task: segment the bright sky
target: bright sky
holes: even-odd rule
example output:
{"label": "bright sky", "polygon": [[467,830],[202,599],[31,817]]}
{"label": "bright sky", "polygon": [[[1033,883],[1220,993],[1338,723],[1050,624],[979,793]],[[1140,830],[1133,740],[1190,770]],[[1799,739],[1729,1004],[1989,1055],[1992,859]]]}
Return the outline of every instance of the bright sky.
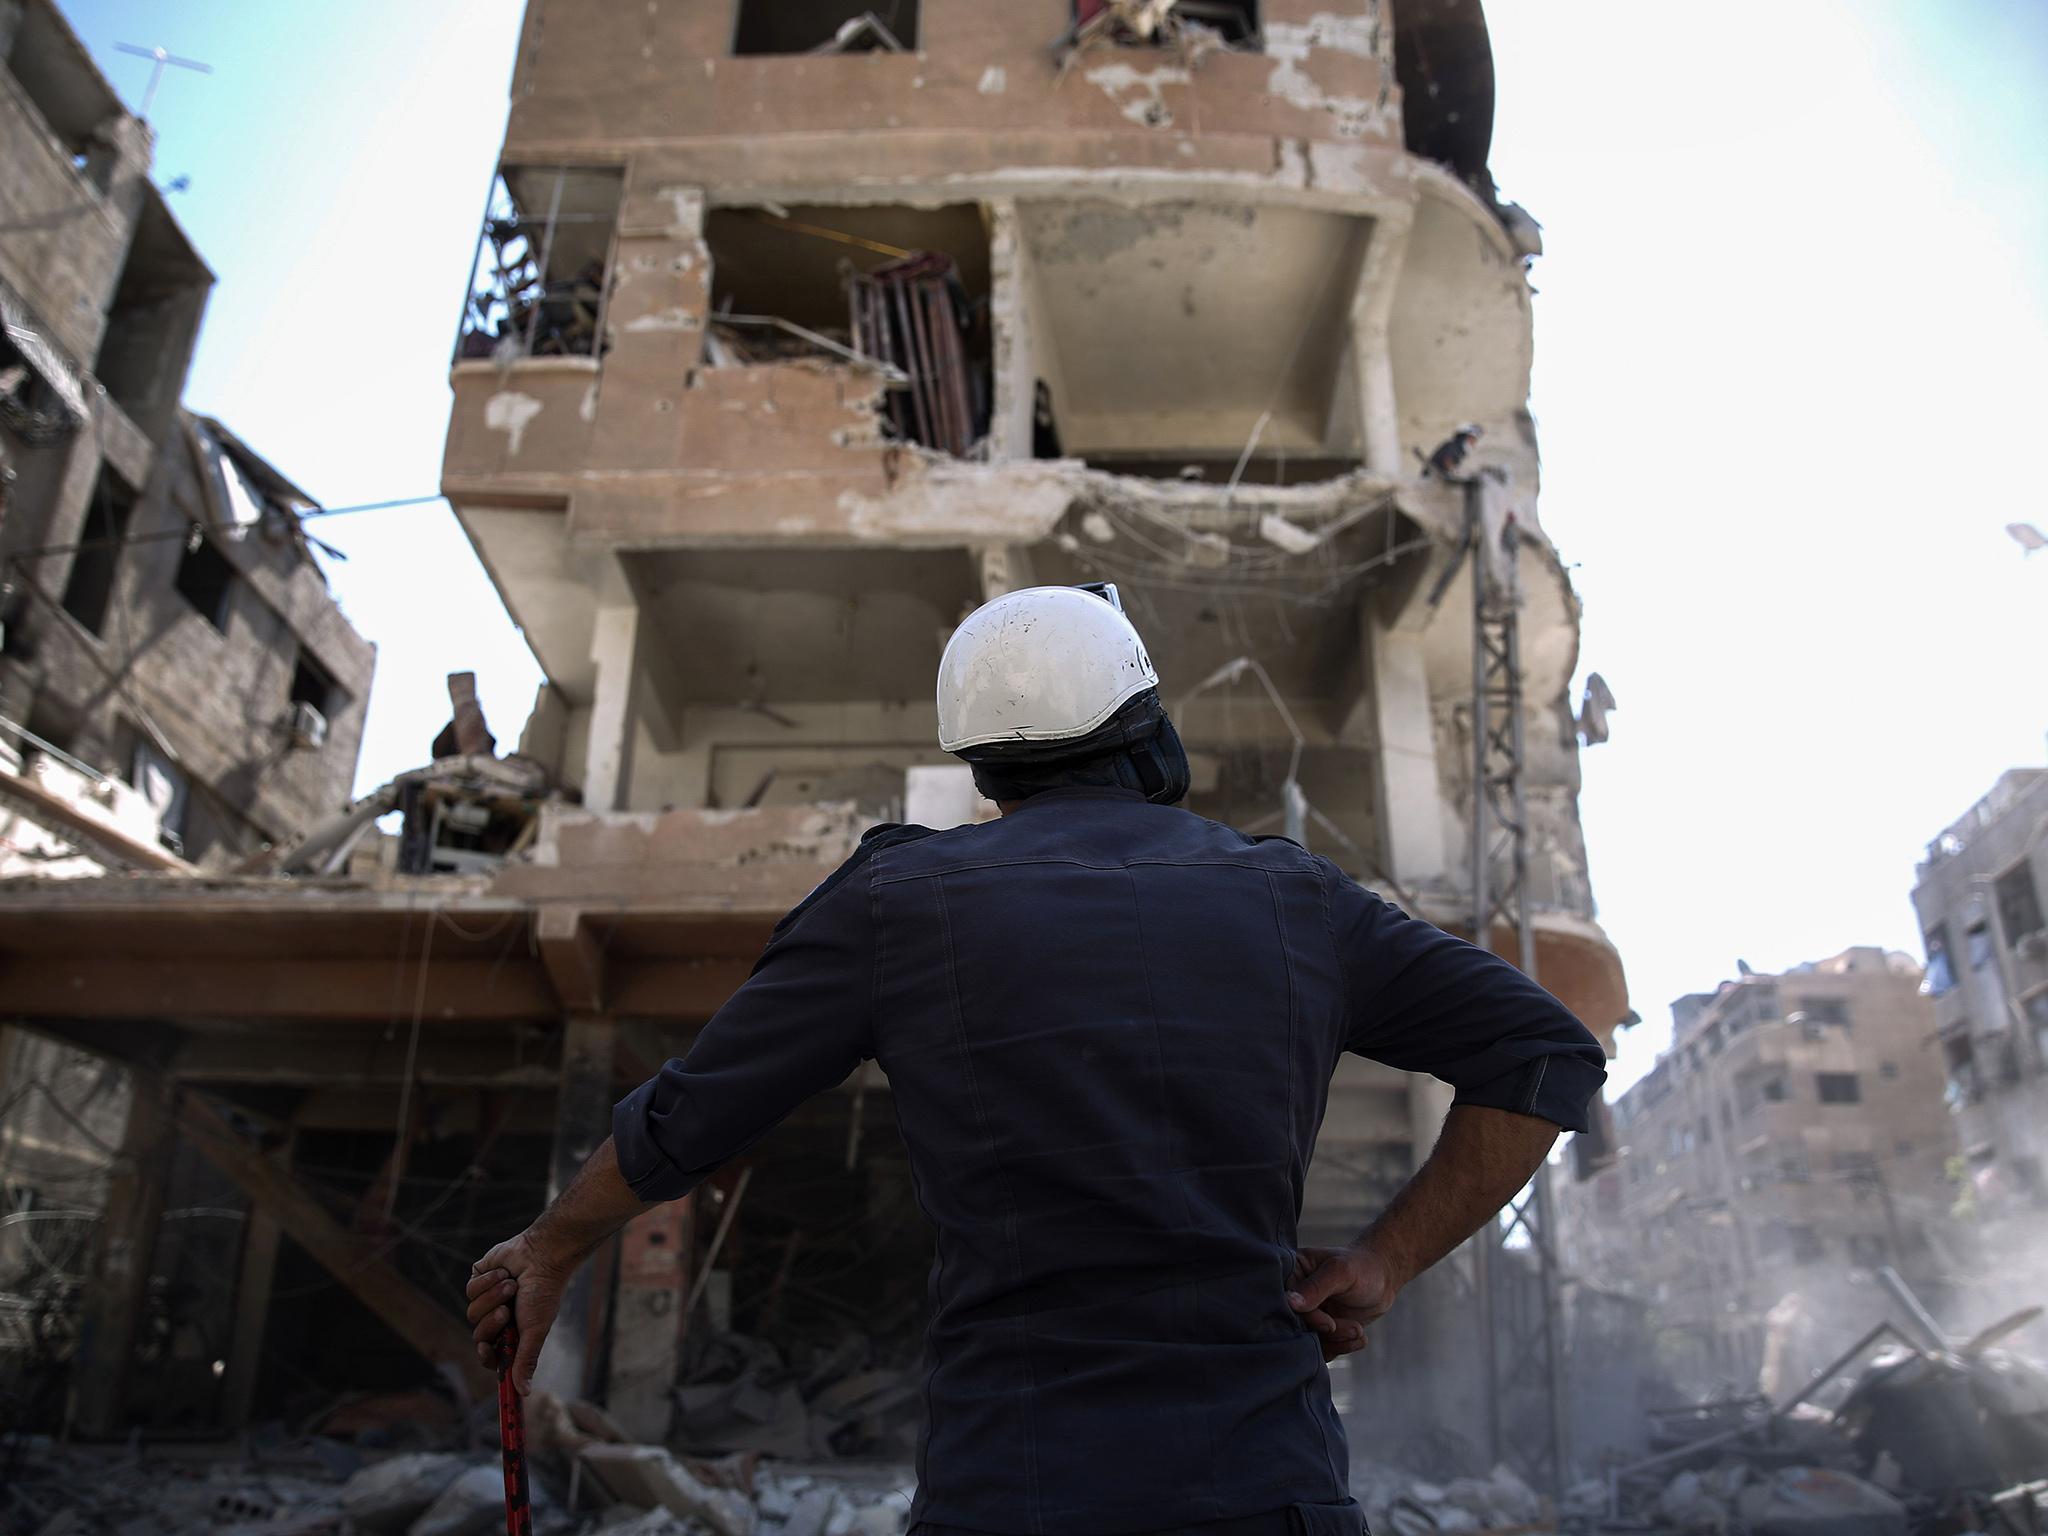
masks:
{"label": "bright sky", "polygon": [[[1543,221],[1535,398],[1546,468],[1541,514],[1586,598],[1583,664],[1604,674],[1620,700],[1612,743],[1586,754],[1583,808],[1595,889],[1646,1023],[1625,1036],[1616,1087],[1634,1080],[1668,1037],[1668,1001],[1733,974],[1737,957],[1771,970],[1864,942],[1918,950],[1908,897],[1917,852],[2012,765],[2043,762],[2048,723],[2048,555],[2025,559],[2002,525],[2048,519],[2034,450],[2048,413],[2048,11],[2038,0],[1781,0],[1761,11],[1623,0],[1491,0],[1500,97],[1493,164],[1503,189]],[[453,331],[505,112],[519,0],[357,0],[345,6],[198,0],[68,0],[67,13],[108,76],[136,103],[150,68],[112,44],[158,45],[214,64],[211,78],[170,71],[157,98],[158,178],[192,177],[171,202],[219,279],[188,393],[330,506],[425,494],[437,485]],[[332,573],[343,606],[381,651],[359,782],[370,787],[420,760],[447,713],[444,674],[473,667],[500,739],[515,738],[539,675],[444,506],[333,519],[318,530],[351,557]]]}

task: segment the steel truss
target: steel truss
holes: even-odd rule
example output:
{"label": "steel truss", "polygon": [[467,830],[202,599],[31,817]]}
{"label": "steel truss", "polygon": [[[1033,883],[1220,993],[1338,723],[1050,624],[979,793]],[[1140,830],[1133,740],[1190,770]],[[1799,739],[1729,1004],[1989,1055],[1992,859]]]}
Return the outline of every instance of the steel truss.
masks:
{"label": "steel truss", "polygon": [[[1502,489],[1498,481],[1483,474],[1465,482],[1467,549],[1473,596],[1471,889],[1475,941],[1491,949],[1501,927],[1513,928],[1516,964],[1531,977],[1537,976],[1535,931],[1527,875],[1528,861],[1522,673],[1519,649],[1518,528],[1510,516],[1491,532],[1487,502]],[[1476,1290],[1481,1310],[1487,1438],[1491,1460],[1516,1465],[1531,1484],[1561,1498],[1569,1477],[1568,1427],[1558,1254],[1550,1164],[1546,1163],[1519,1196],[1472,1240]]]}

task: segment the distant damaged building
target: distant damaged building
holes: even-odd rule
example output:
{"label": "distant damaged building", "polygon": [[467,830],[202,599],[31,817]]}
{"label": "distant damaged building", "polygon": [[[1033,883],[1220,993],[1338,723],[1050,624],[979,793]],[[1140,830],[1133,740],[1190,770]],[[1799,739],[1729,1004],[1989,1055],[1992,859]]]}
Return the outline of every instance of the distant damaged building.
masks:
{"label": "distant damaged building", "polygon": [[1989,1219],[2035,1216],[2048,1202],[2048,915],[2048,768],[2008,770],[1979,802],[1928,845],[1912,895],[1927,955],[1927,984],[1939,1026],[1949,1094],[1974,1201]]}
{"label": "distant damaged building", "polygon": [[1776,975],[1750,975],[1674,1002],[1672,1047],[1615,1104],[1616,1159],[1611,1167],[1567,1193],[1567,1251],[1573,1274],[1593,1285],[1634,1295],[1652,1307],[1659,1363],[1681,1384],[1704,1394],[1733,1384],[1749,1390],[1768,1366],[1776,1389],[1796,1385],[1862,1330],[1876,1270],[1893,1265],[1938,1297],[1954,1248],[1944,1241],[1954,1194],[1947,1173],[1955,1142],[1946,1111],[1932,1008],[1920,991],[1920,969],[1905,957],[1865,946]]}
{"label": "distant damaged building", "polygon": [[[90,1023],[67,978],[108,934],[178,953],[152,972],[172,1117],[270,1223],[273,1262],[245,1261],[245,1328],[276,1341],[312,1339],[357,1362],[394,1343],[469,1373],[449,1254],[505,1234],[604,1137],[613,1098],[688,1040],[744,976],[774,923],[880,819],[952,824],[990,813],[935,742],[934,669],[951,626],[985,598],[1027,584],[1114,581],[1149,643],[1196,767],[1195,810],[1258,831],[1284,831],[1448,927],[1474,931],[1475,877],[1506,878],[1492,838],[1475,848],[1474,572],[1517,597],[1523,774],[1496,808],[1523,824],[1538,976],[1604,1038],[1629,1012],[1619,958],[1595,921],[1576,805],[1578,600],[1541,524],[1529,390],[1533,224],[1491,189],[1491,61],[1477,3],[1133,3],[751,0],[627,10],[595,0],[533,0],[456,345],[443,486],[548,679],[513,755],[453,743],[432,776],[409,781],[424,845],[455,850],[369,874],[348,857],[382,800],[284,850],[266,873],[153,906],[103,885],[35,910],[0,899],[0,979],[31,974],[36,1027],[81,1039]],[[729,1445],[873,1444],[915,1404],[852,1411],[768,1376],[745,1432],[714,1428],[744,1335],[771,1340],[783,1360],[895,1364],[913,1353],[927,1255],[883,1076],[871,1066],[799,1113],[711,1187],[636,1224],[571,1308],[546,1367],[557,1390],[602,1395],[635,1433],[686,1432]],[[1416,1165],[1449,1102],[1442,1086],[1352,1060],[1339,1070],[1306,1200],[1305,1239],[1349,1238]],[[1463,1352],[1457,1279],[1439,1276],[1386,1325],[1387,1370]],[[1478,1376],[1445,1368],[1380,1401],[1401,1413],[1470,1414]],[[321,1269],[365,1309],[315,1330],[299,1298]],[[246,945],[261,987],[185,989]],[[275,1404],[291,1383],[273,1377],[239,1406]]]}

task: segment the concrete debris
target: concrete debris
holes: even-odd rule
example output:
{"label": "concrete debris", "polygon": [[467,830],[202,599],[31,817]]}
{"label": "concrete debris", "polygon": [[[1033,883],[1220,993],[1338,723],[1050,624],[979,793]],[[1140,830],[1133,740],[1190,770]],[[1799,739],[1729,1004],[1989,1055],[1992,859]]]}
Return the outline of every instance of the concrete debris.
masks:
{"label": "concrete debris", "polygon": [[[1929,1340],[1925,1349],[1892,1323],[1880,1323],[1782,1406],[1755,1398],[1708,1404],[1680,1416],[1692,1438],[1612,1474],[1610,1483],[1575,1488],[1564,1504],[1569,1529],[1728,1533],[1732,1536],[1954,1536],[1977,1530],[2032,1532],[2028,1483],[2048,1472],[2048,1366],[1989,1345],[2012,1330],[1992,1328],[1958,1347],[1927,1318],[1915,1326]],[[1888,1338],[1895,1346],[1870,1352]],[[2008,1506],[2025,1518],[2007,1519]]]}
{"label": "concrete debris", "polygon": [[1287,553],[1296,555],[1309,553],[1321,545],[1321,535],[1302,528],[1277,514],[1268,512],[1259,519],[1258,535],[1267,542]]}
{"label": "concrete debris", "polygon": [[699,1523],[686,1520],[665,1509],[638,1510],[620,1504],[600,1520],[597,1527],[598,1536],[698,1536],[704,1529]]}
{"label": "concrete debris", "polygon": [[[0,1436],[0,1533],[42,1536],[187,1536],[491,1536],[504,1522],[502,1470],[494,1449],[399,1454],[358,1466],[359,1453],[336,1442],[255,1432],[236,1446],[61,1446],[42,1436]],[[873,1461],[795,1467],[745,1455],[705,1461],[679,1459],[663,1447],[590,1441],[577,1450],[530,1447],[536,1536],[904,1536],[915,1483],[908,1465]]]}
{"label": "concrete debris", "polygon": [[275,1536],[332,1536],[346,1527],[359,1530],[342,1508],[340,1482],[306,1440],[265,1453],[260,1460],[211,1460],[189,1451],[159,1458],[129,1448],[57,1446],[42,1436],[0,1436],[0,1530],[79,1536],[144,1536],[169,1531]]}
{"label": "concrete debris", "polygon": [[[468,1466],[446,1487],[422,1515],[409,1527],[408,1536],[484,1536],[505,1522],[505,1480],[501,1464]],[[539,1483],[529,1478],[530,1500],[537,1514],[549,1504]]]}
{"label": "concrete debris", "polygon": [[1656,1502],[1657,1514],[1677,1530],[1720,1530],[1726,1526],[1730,1511],[1746,1476],[1745,1468],[1736,1465],[1717,1469],[1710,1473],[1681,1472],[1660,1493]]}
{"label": "concrete debris", "polygon": [[1428,1536],[1432,1533],[1555,1529],[1549,1503],[1507,1466],[1497,1466],[1489,1476],[1460,1478],[1444,1483],[1422,1480],[1387,1464],[1355,1462],[1352,1469],[1352,1492],[1364,1510],[1368,1530],[1393,1532],[1395,1536]]}
{"label": "concrete debris", "polygon": [[464,1456],[444,1453],[420,1453],[400,1456],[361,1469],[340,1489],[340,1508],[356,1528],[370,1536],[407,1531],[462,1474],[468,1462]]}
{"label": "concrete debris", "polygon": [[839,27],[832,38],[810,51],[820,55],[861,51],[906,52],[905,46],[873,11],[849,19]]}
{"label": "concrete debris", "polygon": [[1907,1510],[1899,1500],[1874,1485],[1846,1473],[1812,1468],[1790,1468],[1779,1471],[1769,1482],[1745,1489],[1737,1505],[1747,1528],[1757,1536],[1907,1536]]}
{"label": "concrete debris", "polygon": [[1214,0],[1077,0],[1072,23],[1051,46],[1062,73],[1077,54],[1092,47],[1157,46],[1177,53],[1181,70],[1192,69],[1207,53],[1252,45],[1257,32],[1253,7],[1243,3],[1218,3]]}
{"label": "concrete debris", "polygon": [[745,1494],[735,1489],[720,1488],[692,1472],[665,1449],[659,1446],[592,1444],[579,1453],[583,1465],[615,1500],[643,1508],[662,1507],[677,1515],[702,1522],[720,1536],[754,1536],[758,1511]]}
{"label": "concrete debris", "polygon": [[2000,1493],[1991,1500],[1993,1529],[2019,1536],[2044,1536],[2048,1531],[2048,1479],[2015,1486]]}
{"label": "concrete debris", "polygon": [[675,1444],[693,1453],[752,1452],[791,1460],[910,1455],[914,1450],[921,1395],[916,1371],[882,1361],[912,1359],[915,1343],[884,1348],[865,1336],[848,1336],[833,1349],[800,1366],[789,1364],[772,1344],[734,1334],[719,1334],[705,1341],[683,1384],[676,1388]]}

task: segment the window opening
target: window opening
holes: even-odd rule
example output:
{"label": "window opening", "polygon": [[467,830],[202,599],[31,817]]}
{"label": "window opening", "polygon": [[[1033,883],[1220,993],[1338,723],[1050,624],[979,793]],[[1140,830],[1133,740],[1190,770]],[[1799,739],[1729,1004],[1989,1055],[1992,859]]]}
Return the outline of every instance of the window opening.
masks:
{"label": "window opening", "polygon": [[1041,379],[1034,382],[1033,434],[1032,451],[1033,459],[1059,459],[1064,457],[1055,409],[1050,390],[1045,381]]}
{"label": "window opening", "polygon": [[127,750],[123,756],[124,779],[143,797],[157,817],[161,839],[175,851],[182,852],[182,840],[189,801],[189,781],[185,772],[158,749],[145,732],[124,720],[120,733],[127,740]]}
{"label": "window opening", "polygon": [[1854,1073],[1835,1073],[1823,1072],[1816,1074],[1817,1096],[1821,1104],[1855,1104],[1861,1101],[1859,1076]]}
{"label": "window opening", "polygon": [[713,259],[712,310],[704,354],[712,367],[771,364],[809,357],[879,372],[887,385],[884,426],[893,437],[959,456],[967,454],[987,433],[992,393],[992,342],[988,317],[990,265],[986,224],[980,207],[961,203],[931,210],[892,206],[800,206],[783,210],[719,209],[705,219],[705,237]]}
{"label": "window opening", "polygon": [[507,166],[494,178],[458,335],[456,358],[503,361],[525,357],[601,356],[609,274],[623,175],[615,169],[554,166]]}
{"label": "window opening", "polygon": [[915,51],[919,43],[920,0],[739,0],[732,53],[741,56]]}
{"label": "window opening", "polygon": [[1360,359],[1348,319],[1373,227],[1369,218],[1266,205],[1243,217],[1200,202],[1168,202],[1137,207],[1083,198],[1020,204],[1017,226],[1029,257],[1020,284],[1037,367],[1062,454],[1110,474],[1215,485],[1292,485],[1329,481],[1357,471],[1363,456]]}
{"label": "window opening", "polygon": [[1980,918],[1967,932],[1968,958],[1972,971],[1984,970],[1994,964],[1995,954],[1988,924]]}
{"label": "window opening", "polygon": [[298,653],[291,682],[284,725],[286,734],[293,747],[317,750],[325,745],[332,717],[346,701],[346,694],[339,688],[331,674],[302,646]]}
{"label": "window opening", "polygon": [[2001,930],[2009,947],[2044,929],[2043,912],[2031,862],[2023,861],[1994,881],[1994,895]]}
{"label": "window opening", "polygon": [[1982,1097],[1982,1081],[1975,1058],[1974,1044],[1968,1036],[1955,1036],[1944,1041],[1947,1075],[1944,1097],[1951,1108],[1961,1108],[1977,1102]]}
{"label": "window opening", "polygon": [[1945,923],[1926,931],[1924,938],[1927,957],[1927,965],[1921,989],[1926,995],[1939,997],[1954,989],[1956,983],[1952,966],[1948,953],[1948,940]]}
{"label": "window opening", "polygon": [[235,572],[232,564],[211,539],[195,526],[189,539],[175,577],[175,589],[217,630],[226,633]]}
{"label": "window opening", "polygon": [[315,658],[302,648],[296,661],[289,697],[291,703],[309,705],[325,714],[329,713],[338,690],[332,676]]}
{"label": "window opening", "polygon": [[2023,1000],[2022,1008],[2031,1030],[2035,1057],[2038,1066],[2048,1070],[2048,989],[2034,993]]}
{"label": "window opening", "polygon": [[1799,1009],[1810,1024],[1846,1026],[1851,1022],[1847,1000],[1836,997],[1805,997],[1800,1000]]}
{"label": "window opening", "polygon": [[134,495],[104,467],[96,483],[91,505],[60,601],[66,612],[97,637],[103,633],[123,545],[134,506]]}

